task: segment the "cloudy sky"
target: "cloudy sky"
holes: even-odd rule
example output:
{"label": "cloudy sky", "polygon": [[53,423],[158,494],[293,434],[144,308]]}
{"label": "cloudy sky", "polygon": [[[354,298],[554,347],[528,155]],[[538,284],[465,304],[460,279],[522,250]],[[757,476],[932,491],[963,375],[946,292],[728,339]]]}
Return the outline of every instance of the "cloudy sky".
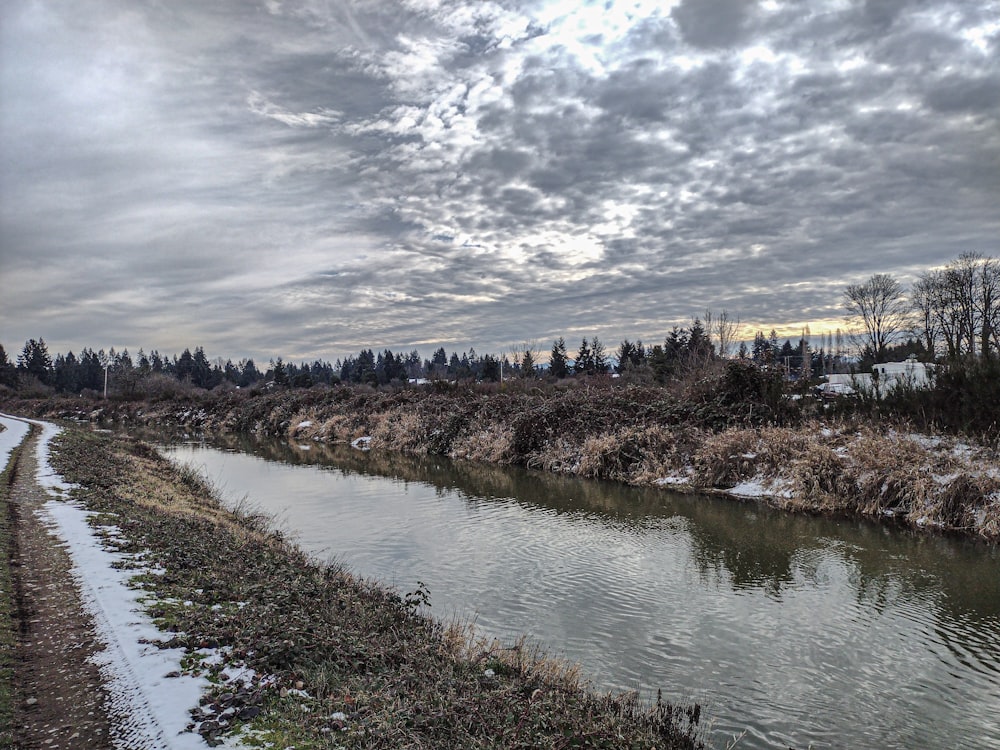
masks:
{"label": "cloudy sky", "polygon": [[200,345],[211,356],[331,360],[363,348],[500,351],[529,340],[546,350],[560,334],[575,348],[582,336],[598,335],[611,349],[624,337],[653,343],[707,308],[740,316],[748,330],[820,331],[841,325],[843,286],[883,271],[906,279],[969,250],[1000,256],[1000,0],[315,0],[4,0],[0,15],[0,342],[15,357],[27,338],[44,337],[52,352],[116,346],[173,353]]}

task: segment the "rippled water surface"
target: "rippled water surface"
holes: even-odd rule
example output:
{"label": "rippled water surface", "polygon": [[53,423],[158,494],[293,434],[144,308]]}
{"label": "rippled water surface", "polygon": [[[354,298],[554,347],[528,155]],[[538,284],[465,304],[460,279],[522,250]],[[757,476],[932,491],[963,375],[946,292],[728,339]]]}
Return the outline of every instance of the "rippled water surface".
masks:
{"label": "rippled water surface", "polygon": [[659,689],[672,702],[698,701],[711,722],[709,740],[718,749],[743,733],[737,748],[1000,748],[1000,554],[981,545],[890,530],[869,524],[796,516],[720,499],[688,496],[465,463],[280,443],[174,444],[164,449],[179,460],[201,467],[229,498],[272,512],[302,547],[320,557],[338,559],[360,575],[382,579],[406,593],[422,582],[429,588],[434,615],[471,617],[489,634],[512,638],[525,632],[553,653],[580,663],[599,689]]}

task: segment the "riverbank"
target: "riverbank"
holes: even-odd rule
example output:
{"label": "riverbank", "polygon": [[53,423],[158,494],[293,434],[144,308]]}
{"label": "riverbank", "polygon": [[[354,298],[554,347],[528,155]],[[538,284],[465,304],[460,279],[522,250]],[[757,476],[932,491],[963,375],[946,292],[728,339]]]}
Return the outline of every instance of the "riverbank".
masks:
{"label": "riverbank", "polygon": [[595,695],[571,668],[544,659],[527,644],[475,640],[463,626],[440,623],[425,615],[426,593],[420,589],[401,595],[357,578],[340,567],[316,563],[268,527],[267,518],[224,509],[215,494],[197,475],[174,467],[145,443],[70,429],[53,441],[52,467],[75,488],[71,494],[91,515],[90,523],[142,591],[145,608],[161,631],[155,642],[163,648],[183,650],[179,671],[168,675],[165,683],[194,676],[204,680],[205,690],[199,706],[191,706],[190,728],[211,745],[239,736],[246,746],[413,748],[621,747],[696,748],[698,707],[684,711],[662,704],[644,706],[635,695]]}
{"label": "riverbank", "polygon": [[795,511],[864,517],[925,530],[959,534],[996,543],[1000,538],[1000,454],[992,447],[949,434],[919,434],[905,424],[829,416],[826,411],[725,381],[679,397],[662,388],[612,385],[540,389],[439,388],[378,391],[362,387],[211,394],[181,401],[133,402],[56,399],[7,403],[7,408],[32,415],[135,425],[286,437],[300,441],[355,443],[372,449],[438,455],[686,491],[725,494]]}

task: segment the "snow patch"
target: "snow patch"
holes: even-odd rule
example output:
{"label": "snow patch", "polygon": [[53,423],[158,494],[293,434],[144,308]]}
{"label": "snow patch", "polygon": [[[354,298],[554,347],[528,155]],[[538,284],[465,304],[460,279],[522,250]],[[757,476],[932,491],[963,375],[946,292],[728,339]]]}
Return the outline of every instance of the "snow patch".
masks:
{"label": "snow patch", "polygon": [[370,450],[371,436],[364,436],[355,439],[351,442],[351,446],[356,449],[364,451]]}
{"label": "snow patch", "polygon": [[750,481],[744,482],[725,491],[729,494],[739,497],[756,498],[768,496],[770,494],[768,490],[760,479],[755,479]]}
{"label": "snow patch", "polygon": [[689,477],[683,476],[667,476],[659,478],[655,481],[656,484],[662,486],[668,486],[688,484],[690,483]]}
{"label": "snow patch", "polygon": [[29,424],[25,421],[0,413],[0,422],[5,428],[0,434],[0,472],[6,467],[12,453],[24,440],[30,430]]}
{"label": "snow patch", "polygon": [[153,644],[163,636],[143,610],[144,593],[129,587],[128,581],[137,571],[114,568],[127,557],[105,549],[97,532],[87,523],[92,514],[74,500],[63,499],[70,486],[52,469],[48,444],[60,429],[48,423],[39,423],[43,430],[38,449],[38,480],[52,496],[36,513],[68,551],[72,564],[71,574],[79,590],[84,607],[93,619],[97,640],[106,648],[93,656],[110,697],[107,707],[116,746],[148,748],[152,750],[203,750],[205,744],[200,735],[187,731],[190,713],[210,686],[207,680],[186,676],[166,677],[181,671],[182,649],[162,649]]}

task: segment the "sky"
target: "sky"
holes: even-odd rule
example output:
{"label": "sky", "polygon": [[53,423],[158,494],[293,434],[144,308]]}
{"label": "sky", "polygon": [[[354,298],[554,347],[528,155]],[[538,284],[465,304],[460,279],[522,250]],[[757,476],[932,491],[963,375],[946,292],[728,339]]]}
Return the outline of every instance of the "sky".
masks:
{"label": "sky", "polygon": [[28,338],[44,338],[51,352],[114,347],[174,354],[201,345],[211,357],[331,361],[364,348],[502,352],[531,342],[544,352],[559,335],[574,349],[582,337],[598,336],[611,349],[624,338],[654,343],[708,309],[742,319],[746,339],[758,329],[794,336],[808,324],[813,335],[844,326],[843,289],[876,273],[891,273],[904,282],[967,251],[1000,256],[1000,0],[395,0],[4,0],[0,15],[0,343],[15,357]]}

